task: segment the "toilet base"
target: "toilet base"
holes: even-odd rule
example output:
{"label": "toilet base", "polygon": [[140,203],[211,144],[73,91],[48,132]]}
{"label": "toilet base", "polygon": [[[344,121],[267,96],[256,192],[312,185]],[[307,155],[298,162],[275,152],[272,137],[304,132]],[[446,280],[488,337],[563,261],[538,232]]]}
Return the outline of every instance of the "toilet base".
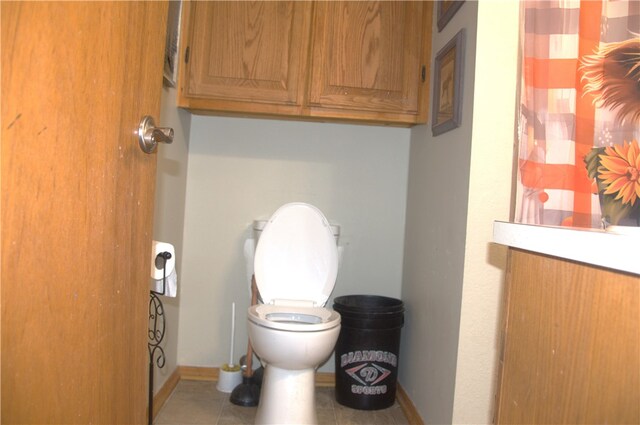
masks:
{"label": "toilet base", "polygon": [[315,396],[315,369],[295,370],[287,370],[278,368],[268,364],[264,371],[263,381],[260,398],[255,420],[255,424],[265,425],[270,424],[276,425],[293,424],[317,424],[317,418]]}

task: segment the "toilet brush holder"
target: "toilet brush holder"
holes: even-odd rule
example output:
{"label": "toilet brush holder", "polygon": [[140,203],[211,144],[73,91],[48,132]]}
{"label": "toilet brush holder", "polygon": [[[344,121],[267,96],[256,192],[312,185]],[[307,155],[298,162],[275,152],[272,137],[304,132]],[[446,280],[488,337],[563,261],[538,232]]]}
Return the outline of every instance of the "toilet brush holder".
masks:
{"label": "toilet brush holder", "polygon": [[233,353],[235,333],[235,303],[232,303],[231,326],[231,333],[230,352],[229,363],[225,364],[220,368],[219,373],[218,382],[216,387],[219,392],[230,393],[242,382],[242,367],[238,364],[234,364],[233,361],[234,356]]}
{"label": "toilet brush holder", "polygon": [[231,393],[235,387],[242,383],[242,371],[240,365],[232,365],[224,364],[219,371],[219,375],[218,382],[216,387],[218,391],[226,393]]}

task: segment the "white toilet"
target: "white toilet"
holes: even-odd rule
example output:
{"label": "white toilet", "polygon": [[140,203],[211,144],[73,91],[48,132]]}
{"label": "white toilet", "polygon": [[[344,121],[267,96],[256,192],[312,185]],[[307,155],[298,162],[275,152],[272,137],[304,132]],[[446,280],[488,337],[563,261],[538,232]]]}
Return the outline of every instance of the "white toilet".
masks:
{"label": "white toilet", "polygon": [[254,263],[256,282],[264,303],[251,307],[248,312],[248,329],[252,347],[265,365],[260,400],[255,420],[255,424],[317,424],[315,398],[315,369],[330,356],[336,343],[340,329],[340,314],[324,307],[335,284],[338,266],[338,253],[335,239],[328,221],[318,209],[311,205],[303,203],[291,203],[281,207],[272,215],[261,234],[256,250]]}

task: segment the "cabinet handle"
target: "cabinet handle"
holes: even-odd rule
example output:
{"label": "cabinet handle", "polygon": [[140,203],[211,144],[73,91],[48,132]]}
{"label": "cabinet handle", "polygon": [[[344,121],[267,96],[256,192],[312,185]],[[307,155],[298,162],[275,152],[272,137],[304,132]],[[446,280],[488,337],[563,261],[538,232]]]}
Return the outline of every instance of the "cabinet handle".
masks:
{"label": "cabinet handle", "polygon": [[144,116],[141,121],[139,127],[138,132],[139,146],[144,152],[149,154],[154,152],[158,143],[163,143],[170,144],[173,142],[174,130],[168,127],[164,128],[159,127],[155,127],[155,122],[151,116]]}
{"label": "cabinet handle", "polygon": [[422,65],[421,72],[421,79],[423,83],[425,82],[426,78],[426,66],[424,65]]}

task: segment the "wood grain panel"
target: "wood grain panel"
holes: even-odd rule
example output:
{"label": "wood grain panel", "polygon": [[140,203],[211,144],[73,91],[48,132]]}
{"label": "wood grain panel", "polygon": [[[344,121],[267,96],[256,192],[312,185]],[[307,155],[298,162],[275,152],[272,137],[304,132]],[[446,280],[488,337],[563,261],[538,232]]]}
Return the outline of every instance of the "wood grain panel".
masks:
{"label": "wood grain panel", "polygon": [[606,423],[629,424],[640,424],[640,277],[542,255],[511,249],[510,254],[506,327],[497,416],[497,424],[602,424]]}
{"label": "wood grain panel", "polygon": [[159,114],[164,38],[167,8],[165,2],[2,2],[2,337],[2,423],[43,424],[84,423],[133,424],[146,422],[147,349],[146,342],[149,261],[155,181],[155,156],[143,154],[134,135],[143,114]]}
{"label": "wood grain panel", "polygon": [[428,121],[432,7],[432,2],[357,2],[347,1],[241,2],[235,1],[197,2],[185,2],[183,10],[180,55],[178,105],[198,114],[241,116],[317,121],[350,122],[406,126]]}
{"label": "wood grain panel", "polygon": [[421,69],[425,59],[420,55],[424,38],[423,13],[432,6],[423,2],[316,2],[313,21],[312,57],[309,106],[395,113],[418,114],[418,92],[428,84],[428,78],[423,84],[420,79]]}
{"label": "wood grain panel", "polygon": [[187,44],[190,50],[190,59],[187,65],[188,81],[184,89],[187,96],[214,99],[290,105],[301,104],[304,85],[304,69],[305,65],[311,5],[307,2],[285,2],[216,1],[212,2],[192,2],[189,7],[190,32]]}

